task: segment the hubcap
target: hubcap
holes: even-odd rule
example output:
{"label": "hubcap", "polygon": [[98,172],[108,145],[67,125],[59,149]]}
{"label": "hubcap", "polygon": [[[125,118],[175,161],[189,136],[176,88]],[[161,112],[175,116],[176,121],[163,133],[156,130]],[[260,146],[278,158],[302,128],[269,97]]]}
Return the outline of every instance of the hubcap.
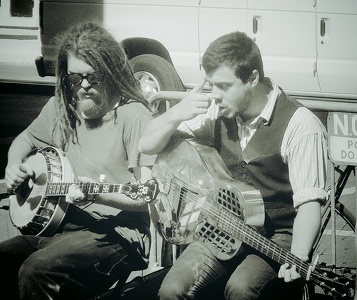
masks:
{"label": "hubcap", "polygon": [[135,78],[140,82],[140,84],[143,94],[146,99],[152,95],[160,90],[160,87],[158,82],[156,79],[152,74],[145,71],[139,71],[134,74]]}

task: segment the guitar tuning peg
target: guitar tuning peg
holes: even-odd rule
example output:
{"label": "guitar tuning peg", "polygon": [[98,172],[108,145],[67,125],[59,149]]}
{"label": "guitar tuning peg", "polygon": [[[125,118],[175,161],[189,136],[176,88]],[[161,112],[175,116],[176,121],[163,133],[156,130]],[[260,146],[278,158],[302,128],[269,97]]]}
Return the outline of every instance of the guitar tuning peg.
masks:
{"label": "guitar tuning peg", "polygon": [[101,173],[99,176],[99,182],[102,183],[103,183],[105,178],[105,174]]}

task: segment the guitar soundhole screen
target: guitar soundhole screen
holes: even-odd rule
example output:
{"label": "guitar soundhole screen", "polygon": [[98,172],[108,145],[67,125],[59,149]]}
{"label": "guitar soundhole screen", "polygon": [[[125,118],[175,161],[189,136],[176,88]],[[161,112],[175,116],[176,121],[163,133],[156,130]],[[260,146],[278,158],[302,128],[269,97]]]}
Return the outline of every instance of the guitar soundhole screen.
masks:
{"label": "guitar soundhole screen", "polygon": [[232,251],[232,247],[234,246],[235,242],[235,240],[227,234],[221,231],[214,226],[208,223],[209,222],[204,222],[206,223],[201,227],[199,232],[198,233],[199,237],[200,236],[206,241],[210,243],[216,247],[220,252],[227,253]]}
{"label": "guitar soundhole screen", "polygon": [[239,203],[239,199],[233,191],[223,189],[219,189],[218,191],[218,195],[217,199],[218,203],[227,209],[235,214],[240,217],[242,216],[242,211]]}

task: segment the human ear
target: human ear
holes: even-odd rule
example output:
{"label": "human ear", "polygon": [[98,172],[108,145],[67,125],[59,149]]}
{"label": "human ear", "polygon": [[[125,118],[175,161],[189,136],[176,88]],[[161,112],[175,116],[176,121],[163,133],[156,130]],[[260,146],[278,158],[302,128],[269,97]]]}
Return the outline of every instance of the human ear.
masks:
{"label": "human ear", "polygon": [[251,84],[255,86],[256,85],[259,83],[260,76],[258,71],[257,70],[253,70],[251,75],[249,79],[249,80],[251,83]]}

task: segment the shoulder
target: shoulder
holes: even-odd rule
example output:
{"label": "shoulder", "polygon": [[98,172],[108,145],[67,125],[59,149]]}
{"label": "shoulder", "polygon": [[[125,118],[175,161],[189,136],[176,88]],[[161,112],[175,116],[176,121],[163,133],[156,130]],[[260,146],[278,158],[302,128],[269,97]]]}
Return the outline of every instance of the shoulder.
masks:
{"label": "shoulder", "polygon": [[301,106],[296,110],[291,119],[289,125],[290,126],[298,128],[306,133],[320,133],[324,134],[326,130],[320,119],[310,110],[307,108],[303,106]]}
{"label": "shoulder", "polygon": [[129,102],[121,106],[120,105],[120,110],[125,113],[129,111],[135,112],[138,114],[147,113],[151,113],[149,109],[142,103],[137,101],[129,101]]}
{"label": "shoulder", "polygon": [[153,115],[151,111],[143,104],[139,102],[133,102],[135,101],[127,103],[117,109],[117,119],[119,123],[126,127],[129,126],[137,126],[141,127],[142,126],[146,126],[147,123],[153,119]]}
{"label": "shoulder", "polygon": [[123,118],[127,118],[134,119],[141,116],[152,116],[152,113],[143,103],[135,101],[131,101],[123,105],[118,108],[117,113]]}
{"label": "shoulder", "polygon": [[317,142],[322,143],[326,140],[327,136],[327,132],[325,127],[317,116],[307,108],[302,106],[297,109],[291,118],[289,123],[284,134],[283,145],[292,146],[300,144],[303,141],[313,141]]}
{"label": "shoulder", "polygon": [[44,122],[48,122],[48,119],[51,123],[52,122],[56,114],[56,100],[54,96],[50,98],[42,108],[40,113],[36,118],[37,121],[44,120]]}
{"label": "shoulder", "polygon": [[54,96],[52,96],[46,103],[43,107],[43,109],[41,110],[54,111],[56,108],[56,97]]}

